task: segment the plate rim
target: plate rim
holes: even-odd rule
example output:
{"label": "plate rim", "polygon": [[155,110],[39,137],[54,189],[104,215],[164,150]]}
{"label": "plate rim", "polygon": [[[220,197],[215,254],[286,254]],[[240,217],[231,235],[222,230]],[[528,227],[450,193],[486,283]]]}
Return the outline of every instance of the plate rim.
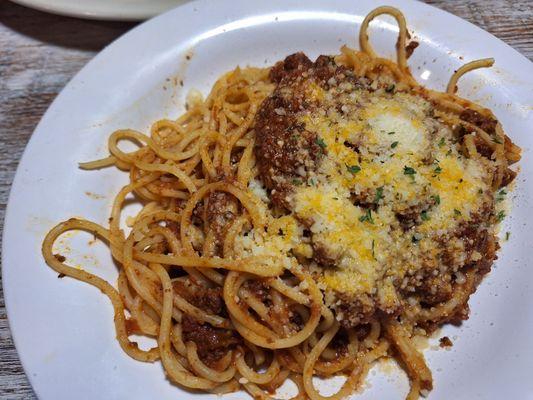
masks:
{"label": "plate rim", "polygon": [[[189,8],[202,7],[206,4],[223,1],[231,6],[232,0],[198,0],[182,4],[134,27],[110,43],[81,68],[68,82],[46,110],[33,132],[22,153],[11,185],[5,212],[4,227],[2,234],[2,255],[1,259],[2,265],[2,284],[9,331],[25,374],[29,381],[35,394],[39,394],[26,359],[21,354],[14,327],[10,317],[13,313],[10,299],[15,288],[9,286],[6,271],[10,269],[9,262],[12,257],[9,247],[11,240],[11,231],[16,229],[16,225],[12,218],[14,211],[16,207],[13,200],[23,187],[21,183],[21,171],[28,162],[29,153],[33,153],[37,136],[41,137],[46,132],[42,130],[43,124],[61,101],[67,91],[72,87],[73,83],[80,79],[92,65],[105,55],[107,50],[111,47],[126,41],[134,34],[145,29],[147,25],[155,24],[166,15],[171,13],[182,14]],[[474,32],[481,33],[489,38],[491,42],[495,41],[513,55],[513,58],[517,58],[528,63],[529,68],[533,71],[533,63],[525,56],[502,40],[472,23],[453,14],[432,5],[412,0],[398,0],[427,10],[431,10],[438,15],[443,14],[454,19],[468,29]],[[28,0],[10,0],[22,4]],[[301,4],[296,0],[290,0],[289,3]],[[350,0],[338,0],[348,3]],[[293,9],[291,4],[287,10]],[[326,9],[326,2],[323,9]]]}

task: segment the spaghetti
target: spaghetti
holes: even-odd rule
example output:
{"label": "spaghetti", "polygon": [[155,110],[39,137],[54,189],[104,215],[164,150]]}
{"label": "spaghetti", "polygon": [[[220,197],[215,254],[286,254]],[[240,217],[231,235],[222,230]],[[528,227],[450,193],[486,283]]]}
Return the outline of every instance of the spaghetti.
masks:
{"label": "spaghetti", "polygon": [[[113,306],[116,333],[120,346],[130,357],[143,362],[161,361],[170,380],[183,387],[221,394],[245,388],[256,399],[268,399],[289,378],[299,389],[294,399],[342,399],[359,388],[374,361],[390,355],[400,359],[410,379],[409,400],[432,389],[432,374],[412,340],[415,335],[426,335],[443,323],[468,318],[467,300],[491,265],[498,245],[493,229],[504,216],[493,205],[516,174],[508,166],[520,160],[520,149],[510,141],[490,111],[455,95],[457,81],[467,71],[492,65],[493,59],[475,61],[460,68],[451,78],[445,94],[421,87],[411,75],[407,63],[410,37],[403,14],[393,7],[378,7],[365,18],[359,35],[361,52],[343,47],[339,56],[310,62],[304,55],[294,55],[272,68],[239,68],[220,77],[206,99],[190,98],[187,112],[175,121],[163,120],[154,123],[149,136],[132,130],[120,130],[109,136],[109,158],[80,164],[86,170],[115,166],[129,172],[130,182],[115,196],[108,228],[83,219],[70,219],[54,227],[44,239],[42,251],[47,264],[57,272],[95,286],[108,296]],[[54,243],[65,231],[86,230],[106,242],[120,267],[117,287],[88,272],[67,265],[63,256],[54,253]],[[379,57],[370,44],[367,31],[371,20],[382,14],[392,15],[399,25],[396,62]],[[415,256],[432,251],[439,254],[429,268],[402,258],[397,264],[389,262],[384,247],[393,242],[410,248]],[[314,386],[313,377],[327,377],[344,374],[347,379],[336,394],[325,398]],[[410,139],[411,131],[421,124],[428,133],[431,156],[414,160],[412,147],[424,138]],[[143,202],[143,209],[129,222],[129,230],[119,226],[126,197],[132,193]],[[431,202],[402,205],[399,194],[420,189]],[[128,338],[132,333],[157,338],[157,347],[144,351]],[[452,252],[435,231],[455,232],[454,243],[464,243]],[[462,264],[439,275],[439,262],[452,265],[455,251],[463,257]],[[119,141],[137,142],[139,150],[127,153],[119,149]],[[402,118],[408,107],[412,128],[404,133]],[[455,199],[456,192],[478,191],[478,196]],[[349,201],[339,214],[334,202]],[[393,179],[382,171],[399,167]],[[390,121],[397,121],[398,128],[388,131]],[[376,158],[382,161],[378,170],[372,169]],[[452,173],[455,187],[445,185]],[[472,210],[460,208],[461,203],[472,204]],[[365,121],[363,128],[353,125],[354,121]],[[375,141],[377,126],[383,136]],[[473,233],[471,224],[484,228]],[[393,188],[395,200],[387,205]],[[395,109],[391,118],[381,116]],[[370,107],[379,107],[373,115]]]}

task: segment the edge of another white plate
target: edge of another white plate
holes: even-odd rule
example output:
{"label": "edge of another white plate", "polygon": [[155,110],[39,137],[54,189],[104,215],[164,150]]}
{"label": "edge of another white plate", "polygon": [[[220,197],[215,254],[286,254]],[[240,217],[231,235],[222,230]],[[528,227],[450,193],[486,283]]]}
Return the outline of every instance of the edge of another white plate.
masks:
{"label": "edge of another white plate", "polygon": [[31,8],[50,13],[66,16],[98,20],[111,20],[134,21],[147,19],[153,17],[191,0],[155,0],[127,2],[112,0],[10,0],[13,2]]}

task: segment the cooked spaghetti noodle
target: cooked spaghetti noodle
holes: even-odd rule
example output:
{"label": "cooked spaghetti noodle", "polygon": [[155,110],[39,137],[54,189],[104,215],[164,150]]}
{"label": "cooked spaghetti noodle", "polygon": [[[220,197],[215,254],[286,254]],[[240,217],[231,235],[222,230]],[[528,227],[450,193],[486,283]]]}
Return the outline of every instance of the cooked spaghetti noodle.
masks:
{"label": "cooked spaghetti noodle", "polygon": [[[509,140],[491,111],[455,95],[457,81],[466,72],[493,64],[491,58],[466,64],[453,75],[445,93],[429,90],[416,83],[406,63],[413,47],[403,14],[393,7],[379,7],[366,17],[360,30],[360,52],[344,47],[338,57],[320,57],[314,64],[300,52],[271,68],[238,68],[218,79],[207,99],[190,98],[187,112],[176,120],[160,120],[153,125],[149,136],[132,130],[118,130],[109,137],[109,157],[79,165],[88,170],[114,166],[129,172],[130,183],[121,189],[114,201],[108,227],[77,218],[62,222],[47,233],[42,250],[47,264],[59,273],[93,285],[109,297],[114,309],[116,335],[122,349],[132,358],[146,362],[160,360],[170,380],[183,387],[221,394],[245,388],[256,399],[268,399],[289,378],[299,389],[294,399],[342,399],[360,388],[373,362],[389,355],[401,360],[411,381],[410,400],[433,388],[432,376],[422,354],[413,346],[413,335],[426,335],[444,323],[468,318],[467,300],[492,265],[498,245],[494,230],[505,214],[496,206],[515,174],[508,166],[520,160],[520,149]],[[64,257],[54,252],[54,243],[63,233],[75,230],[88,231],[107,243],[120,268],[117,287],[96,276],[68,265]],[[371,20],[382,14],[392,15],[399,25],[396,62],[379,57],[370,44],[367,31]],[[328,377],[341,374],[347,379],[336,394],[325,398],[314,386],[313,377]],[[132,193],[145,205],[126,228],[119,226],[125,198]],[[144,351],[128,338],[132,333],[155,338],[158,346]],[[119,149],[119,141],[137,142],[139,150],[127,153]]]}

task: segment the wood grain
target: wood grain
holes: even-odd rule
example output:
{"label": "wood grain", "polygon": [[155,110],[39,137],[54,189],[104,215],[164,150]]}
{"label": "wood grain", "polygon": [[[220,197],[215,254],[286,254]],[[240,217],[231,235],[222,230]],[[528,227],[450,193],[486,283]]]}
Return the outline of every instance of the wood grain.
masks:
{"label": "wood grain", "polygon": [[[76,72],[99,51],[116,38],[133,27],[134,23],[88,21],[51,15],[25,8],[4,0],[0,0],[0,231],[2,227],[9,189],[21,154],[36,125],[54,98]],[[533,3],[529,0],[425,0],[429,3],[469,21],[495,35],[519,51],[532,61],[533,57]],[[9,332],[2,289],[0,286],[0,399],[32,399],[36,398],[22,369]]]}

